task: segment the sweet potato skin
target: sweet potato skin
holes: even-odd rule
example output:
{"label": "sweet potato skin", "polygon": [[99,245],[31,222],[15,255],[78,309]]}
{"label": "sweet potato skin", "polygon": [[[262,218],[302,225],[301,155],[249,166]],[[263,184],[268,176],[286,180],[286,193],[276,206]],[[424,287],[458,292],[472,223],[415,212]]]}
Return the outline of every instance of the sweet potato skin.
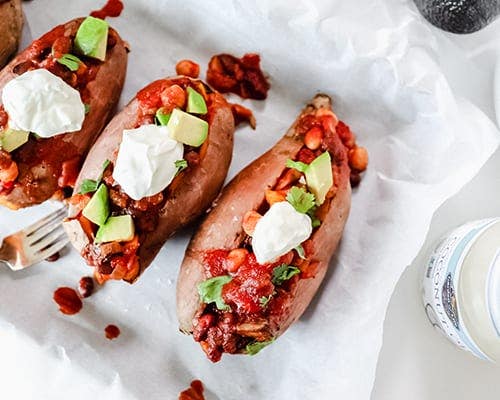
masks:
{"label": "sweet potato skin", "polygon": [[[297,120],[285,135],[275,146],[244,169],[231,181],[214,204],[212,209],[189,244],[179,274],[177,286],[177,312],[181,331],[191,333],[193,329],[193,321],[204,306],[200,302],[196,287],[199,283],[207,278],[202,262],[204,251],[212,249],[223,249],[230,250],[238,247],[244,234],[242,227],[242,219],[246,212],[255,208],[263,202],[265,190],[273,187],[284,168],[286,160],[295,156],[303,145],[303,141],[296,133]],[[310,257],[320,263],[315,278],[298,280],[294,298],[287,312],[272,323],[276,330],[276,336],[280,335],[296,320],[301,316],[317,291],[325,275],[331,258],[340,240],[350,210],[351,189],[349,181],[350,170],[348,164],[346,151],[338,137],[335,146],[338,150],[337,161],[339,174],[336,181],[337,191],[324,221],[311,238],[314,252]],[[323,107],[331,109],[330,97],[319,95],[313,99],[312,103],[303,110],[301,116]]]}
{"label": "sweet potato skin", "polygon": [[9,59],[17,50],[21,36],[23,24],[23,17],[21,4],[21,0],[9,0],[7,1],[0,1],[0,36],[1,40],[0,47],[0,68],[2,67],[7,63]]}
{"label": "sweet potato skin", "polygon": [[[59,135],[43,140],[49,143],[59,141],[72,145],[75,153],[83,160],[88,150],[111,117],[118,103],[125,79],[128,55],[128,45],[116,34],[117,41],[115,45],[107,51],[106,60],[100,67],[95,78],[86,86],[91,100],[88,103],[90,110],[85,119],[81,131]],[[31,166],[18,164],[20,171],[20,178],[30,173],[35,177],[36,191],[31,191],[24,185],[16,187],[7,195],[0,195],[0,204],[13,209],[17,209],[40,203],[52,197],[60,195],[58,188],[57,181],[60,171],[55,170],[54,166],[42,161],[39,165]],[[14,67],[30,59],[30,46],[12,60],[0,73],[0,95],[3,88],[9,81],[18,76],[14,71]],[[64,24],[65,35],[75,35],[84,18],[78,18]]]}
{"label": "sweet potato skin", "polygon": [[[144,233],[140,236],[139,260],[141,273],[153,260],[165,241],[177,231],[192,222],[206,210],[217,196],[224,182],[232,158],[234,126],[234,120],[232,115],[231,108],[222,95],[214,92],[209,109],[209,134],[207,140],[206,152],[199,164],[185,172],[182,179],[182,184],[178,185],[170,192],[165,204],[160,211],[159,222],[154,232]],[[117,156],[117,151],[121,142],[123,130],[135,128],[139,102],[135,97],[120,113],[113,118],[90,151],[77,180],[75,188],[78,188],[84,179],[93,179],[101,173],[103,162],[107,159],[114,163]],[[176,77],[168,78],[174,85]],[[82,251],[81,246],[76,246],[78,251]]]}

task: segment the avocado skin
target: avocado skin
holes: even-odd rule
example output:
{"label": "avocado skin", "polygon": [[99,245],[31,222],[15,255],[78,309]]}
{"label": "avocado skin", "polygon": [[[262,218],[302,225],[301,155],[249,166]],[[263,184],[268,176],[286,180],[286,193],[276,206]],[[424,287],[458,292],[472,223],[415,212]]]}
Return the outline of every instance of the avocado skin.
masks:
{"label": "avocado skin", "polygon": [[417,7],[425,18],[431,23],[441,29],[454,33],[462,34],[475,32],[483,28],[495,19],[500,13],[500,0],[414,0]]}

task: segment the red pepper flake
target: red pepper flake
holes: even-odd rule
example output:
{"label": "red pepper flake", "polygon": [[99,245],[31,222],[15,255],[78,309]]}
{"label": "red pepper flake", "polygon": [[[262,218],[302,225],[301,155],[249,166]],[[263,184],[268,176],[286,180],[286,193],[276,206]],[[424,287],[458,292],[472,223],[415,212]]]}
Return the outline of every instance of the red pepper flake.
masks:
{"label": "red pepper flake", "polygon": [[179,400],[205,400],[205,398],[203,394],[204,390],[203,383],[199,380],[193,380],[189,388],[183,391],[179,394]]}
{"label": "red pepper flake", "polygon": [[248,98],[262,100],[266,98],[270,85],[260,68],[260,56],[254,53],[245,54],[241,59],[228,54],[221,54],[213,56],[209,63],[207,74],[207,82],[217,90],[223,93],[232,92],[243,98]]}
{"label": "red pepper flake", "polygon": [[95,10],[90,13],[91,16],[97,18],[104,19],[107,17],[116,17],[120,16],[121,12],[123,11],[124,5],[121,0],[108,0],[106,4],[99,10]]}
{"label": "red pepper flake", "polygon": [[109,324],[111,325],[106,326],[105,331],[104,329],[105,333],[107,339],[112,340],[116,338],[120,335],[120,329],[115,325]]}
{"label": "red pepper flake", "polygon": [[64,314],[69,315],[73,315],[79,312],[83,305],[81,300],[77,293],[74,289],[67,287],[61,287],[54,291],[53,297],[54,301],[58,304],[60,311]]}

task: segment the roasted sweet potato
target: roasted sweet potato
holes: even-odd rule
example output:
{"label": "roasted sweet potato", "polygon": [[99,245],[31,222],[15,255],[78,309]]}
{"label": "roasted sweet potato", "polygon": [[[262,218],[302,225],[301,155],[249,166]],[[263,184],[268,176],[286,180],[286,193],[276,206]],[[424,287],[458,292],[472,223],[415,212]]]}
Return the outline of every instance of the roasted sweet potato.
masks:
{"label": "roasted sweet potato", "polygon": [[21,4],[21,0],[0,0],[0,39],[1,37],[0,46],[0,68],[6,64],[11,56],[15,53],[18,47],[21,35],[23,23],[23,18]]}
{"label": "roasted sweet potato", "polygon": [[[212,361],[218,361],[223,353],[239,353],[254,354],[286,331],[289,326],[300,317],[317,291],[340,239],[350,210],[351,193],[348,149],[337,132],[338,120],[332,111],[330,97],[318,94],[306,108],[281,140],[271,149],[240,172],[225,188],[188,246],[179,274],[177,286],[177,311],[181,331],[192,334]],[[314,199],[306,187],[306,182],[302,173],[319,155],[329,157],[325,168],[331,168],[331,182],[324,200],[315,206],[311,204],[300,211],[311,218],[312,234],[300,245],[280,255],[272,261],[259,264],[252,246],[254,230],[258,228],[260,218],[277,204],[293,204],[299,201],[295,211]],[[341,129],[350,129],[344,123]]]}
{"label": "roasted sweet potato", "polygon": [[[0,149],[0,204],[16,209],[40,203],[52,197],[57,198],[63,197],[63,190],[73,187],[84,158],[91,145],[109,120],[118,102],[125,79],[128,55],[127,45],[120,37],[116,31],[110,28],[107,38],[107,47],[104,61],[80,55],[75,71],[57,61],[66,54],[73,52],[75,36],[84,19],[79,18],[58,26],[35,41],[10,62],[0,73],[0,95],[8,82],[30,71],[44,69],[50,72],[78,91],[87,111],[81,129],[75,132],[58,134],[48,138],[42,138],[30,133],[28,142],[10,152]],[[0,103],[0,131],[9,125],[9,116]]]}
{"label": "roasted sweet potato", "polygon": [[[74,246],[95,270],[96,279],[101,283],[109,279],[122,279],[132,283],[152,261],[166,240],[178,230],[190,223],[207,209],[220,191],[227,173],[232,156],[234,124],[231,108],[222,95],[213,91],[200,80],[180,76],[155,81],[140,91],[132,101],[111,121],[90,151],[77,180],[74,196],[70,199],[71,215],[65,226]],[[159,111],[169,116],[175,109],[182,110],[186,109],[187,90],[195,90],[206,102],[207,112],[198,117],[208,123],[208,135],[201,146],[184,146],[183,158],[185,165],[171,183],[158,193],[135,200],[118,185],[113,176],[124,131],[152,125],[160,126],[157,116]],[[83,216],[83,210],[90,198],[90,194],[78,194],[85,180],[94,180],[102,174],[102,182],[109,190],[110,215],[132,215],[136,235],[132,240],[97,243],[95,239],[99,227]]]}

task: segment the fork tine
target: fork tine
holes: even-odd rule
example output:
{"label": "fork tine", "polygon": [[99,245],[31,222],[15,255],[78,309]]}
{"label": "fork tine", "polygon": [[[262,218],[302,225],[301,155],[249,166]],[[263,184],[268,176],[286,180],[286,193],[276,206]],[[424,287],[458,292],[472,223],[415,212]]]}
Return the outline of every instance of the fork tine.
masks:
{"label": "fork tine", "polygon": [[44,250],[55,242],[62,236],[67,234],[66,233],[62,227],[62,225],[51,232],[35,244],[33,244],[29,245],[29,250],[33,253],[39,252]]}
{"label": "fork tine", "polygon": [[23,232],[28,236],[32,235],[33,234],[39,229],[45,225],[51,222],[56,220],[61,219],[65,216],[66,212],[66,207],[62,207],[56,211],[49,214],[40,220],[29,226],[23,229]]}
{"label": "fork tine", "polygon": [[60,226],[63,220],[58,218],[54,218],[46,224],[38,229],[34,231],[29,235],[26,235],[26,243],[31,246],[35,245],[39,241],[41,240],[49,234]]}
{"label": "fork tine", "polygon": [[69,242],[69,238],[65,235],[45,249],[35,254],[33,258],[33,264],[37,263],[45,259],[63,249]]}

